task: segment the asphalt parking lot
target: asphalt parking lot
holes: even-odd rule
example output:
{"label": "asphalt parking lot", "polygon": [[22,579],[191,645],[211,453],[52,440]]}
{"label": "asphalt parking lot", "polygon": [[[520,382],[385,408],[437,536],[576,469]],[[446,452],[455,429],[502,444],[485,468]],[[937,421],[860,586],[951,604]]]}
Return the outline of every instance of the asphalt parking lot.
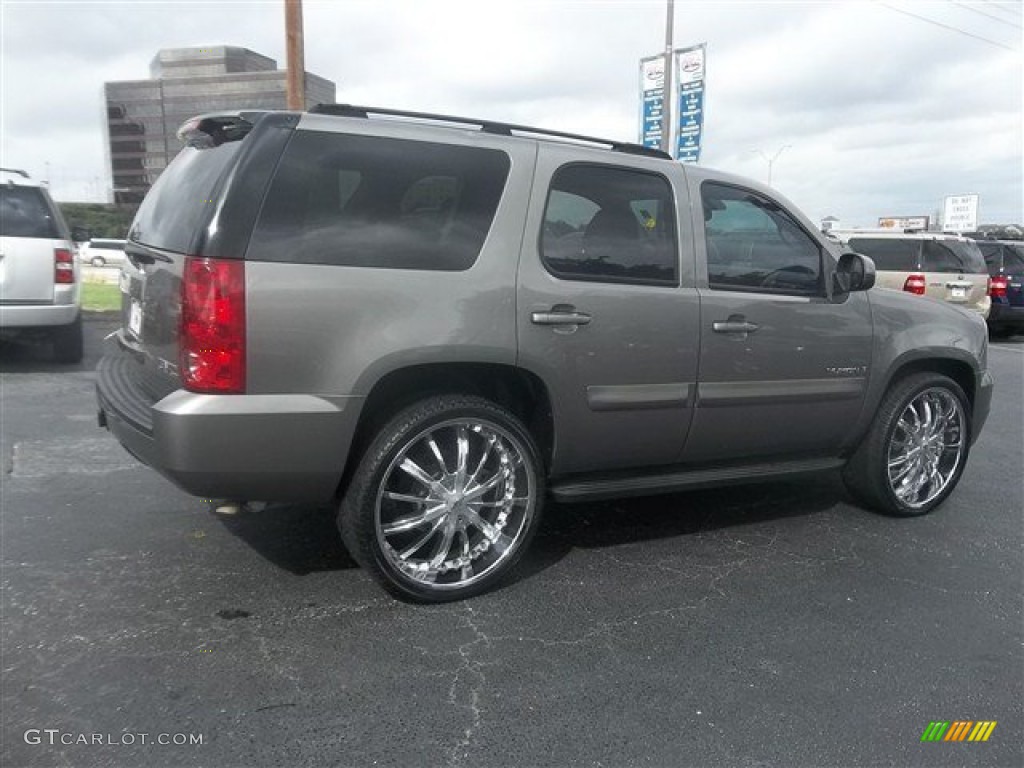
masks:
{"label": "asphalt parking lot", "polygon": [[[958,490],[942,509],[925,518],[892,521],[854,506],[835,477],[573,507],[552,507],[514,583],[470,602],[442,607],[411,606],[391,600],[354,566],[335,536],[330,509],[278,505],[236,518],[220,518],[130,458],[95,422],[92,372],[111,319],[87,322],[87,360],[75,369],[56,366],[30,347],[0,346],[2,416],[3,750],[3,766],[1019,766],[1024,764],[1024,662],[1021,591],[1024,580],[1024,337],[993,344],[989,362],[997,383],[993,413]],[[921,743],[922,731],[934,720],[997,721],[986,743]]]}

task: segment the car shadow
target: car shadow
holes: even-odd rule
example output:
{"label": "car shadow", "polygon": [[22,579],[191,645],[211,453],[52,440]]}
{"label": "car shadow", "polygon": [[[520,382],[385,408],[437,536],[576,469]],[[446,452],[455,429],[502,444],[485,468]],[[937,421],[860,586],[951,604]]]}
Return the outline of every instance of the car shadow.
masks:
{"label": "car shadow", "polygon": [[850,501],[838,473],[824,473],[809,477],[662,495],[577,504],[548,504],[536,537],[509,583],[527,579],[553,566],[576,549],[600,549],[653,540],[665,540],[697,535],[721,529],[735,528],[789,518],[811,516],[832,508],[838,503]]}
{"label": "car shadow", "polygon": [[268,561],[287,571],[300,576],[318,572],[352,569],[358,567],[342,543],[335,524],[335,509],[333,505],[283,504],[269,504],[262,508],[246,510],[236,515],[217,515],[218,519],[231,534],[235,535]]}
{"label": "car shadow", "polygon": [[[597,549],[650,540],[664,540],[793,517],[815,515],[849,499],[837,474],[826,474],[803,479],[611,501],[568,505],[548,502],[539,530],[507,586],[531,578],[556,564],[577,549]],[[359,567],[340,540],[335,523],[334,505],[272,504],[230,516],[217,516],[224,527],[273,564],[296,575],[352,569]]]}
{"label": "car shadow", "polygon": [[114,313],[83,313],[84,355],[82,361],[76,364],[65,364],[56,362],[53,358],[52,344],[41,334],[36,338],[14,338],[0,339],[0,373],[9,374],[44,373],[59,373],[93,371],[107,348],[103,338],[117,329],[120,321]]}

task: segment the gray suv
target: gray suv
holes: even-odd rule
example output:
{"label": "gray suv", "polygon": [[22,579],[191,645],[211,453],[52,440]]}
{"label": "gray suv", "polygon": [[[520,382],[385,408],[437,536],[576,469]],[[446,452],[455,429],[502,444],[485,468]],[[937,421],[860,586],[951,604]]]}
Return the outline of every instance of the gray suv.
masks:
{"label": "gray suv", "polygon": [[887,291],[867,292],[875,281],[872,260],[829,243],[790,203],[759,183],[680,163],[642,147],[491,122],[326,104],[307,113],[246,112],[195,117],[179,133],[187,144],[147,195],[129,233],[123,289],[123,327],[97,372],[100,419],[133,454],[197,497],[239,500],[337,502],[340,533],[352,555],[390,591],[406,599],[447,602],[485,591],[510,572],[535,532],[547,497],[570,503],[841,469],[853,494],[879,512],[907,516],[928,513],[953,491],[990,408],[985,322],[960,309]]}

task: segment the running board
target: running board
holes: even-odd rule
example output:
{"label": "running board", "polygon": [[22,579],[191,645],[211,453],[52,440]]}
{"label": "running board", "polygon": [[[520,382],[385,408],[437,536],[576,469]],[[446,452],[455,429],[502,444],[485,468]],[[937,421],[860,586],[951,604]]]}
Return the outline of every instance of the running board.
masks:
{"label": "running board", "polygon": [[773,462],[740,466],[670,471],[661,473],[626,476],[619,475],[608,479],[568,479],[552,482],[550,486],[550,493],[557,501],[570,503],[611,498],[618,498],[660,494],[707,487],[759,482],[784,477],[822,472],[840,468],[847,462],[839,457],[782,462]]}

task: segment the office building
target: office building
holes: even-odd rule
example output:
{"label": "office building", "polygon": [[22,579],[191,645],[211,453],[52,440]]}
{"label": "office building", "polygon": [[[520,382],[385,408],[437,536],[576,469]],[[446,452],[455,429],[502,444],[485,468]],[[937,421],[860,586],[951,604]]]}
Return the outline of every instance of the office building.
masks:
{"label": "office building", "polygon": [[[183,145],[176,137],[177,129],[189,118],[202,113],[250,108],[286,109],[286,72],[277,68],[274,60],[244,48],[225,46],[160,50],[151,63],[151,79],[105,83],[107,142],[114,202],[131,204],[138,203]],[[336,86],[333,82],[307,72],[305,76],[306,106],[335,101]]]}

